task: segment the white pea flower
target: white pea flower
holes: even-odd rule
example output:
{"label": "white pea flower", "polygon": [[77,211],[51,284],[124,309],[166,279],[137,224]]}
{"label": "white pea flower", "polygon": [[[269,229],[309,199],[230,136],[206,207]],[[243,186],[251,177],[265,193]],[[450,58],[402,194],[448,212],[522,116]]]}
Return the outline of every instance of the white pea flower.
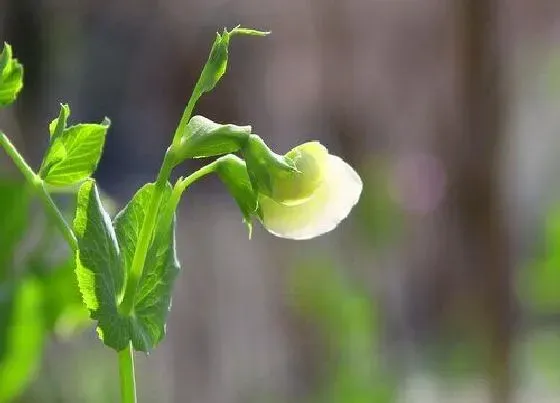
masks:
{"label": "white pea flower", "polygon": [[241,151],[246,160],[231,154],[219,158],[215,169],[239,206],[250,233],[252,217],[257,216],[265,228],[274,235],[285,238],[300,240],[314,238],[332,230],[347,216],[358,201],[363,187],[361,179],[354,169],[339,157],[329,154],[327,149],[318,142],[314,141],[299,145],[283,156],[273,153],[258,136],[251,134],[245,146]]}
{"label": "white pea flower", "polygon": [[284,156],[295,165],[297,172],[283,172],[271,180],[271,195],[259,194],[258,199],[261,221],[265,228],[274,235],[285,238],[300,240],[314,238],[332,230],[347,216],[359,199],[363,185],[359,176],[352,167],[337,156],[329,154],[327,149],[318,142],[309,142],[296,147]]}

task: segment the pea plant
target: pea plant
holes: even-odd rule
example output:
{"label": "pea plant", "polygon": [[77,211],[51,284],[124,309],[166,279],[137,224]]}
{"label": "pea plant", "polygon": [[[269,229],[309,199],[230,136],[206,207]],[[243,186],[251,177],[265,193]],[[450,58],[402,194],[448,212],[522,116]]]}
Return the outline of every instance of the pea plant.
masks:
{"label": "pea plant", "polygon": [[[316,141],[300,144],[284,155],[273,152],[251,127],[217,123],[203,116],[192,116],[197,102],[202,95],[212,91],[227,70],[229,41],[235,36],[264,36],[269,33],[238,27],[217,34],[209,55],[163,158],[161,167],[154,182],[143,185],[112,220],[104,207],[93,175],[100,159],[110,122],[106,117],[99,123],[70,124],[70,106],[62,104],[58,115],[48,126],[50,141],[39,168],[36,172],[25,160],[5,134],[0,131],[0,144],[24,177],[29,186],[38,197],[73,253],[74,271],[81,296],[92,320],[96,321],[99,338],[105,345],[118,353],[122,403],[136,402],[133,351],[151,352],[164,338],[174,282],[180,270],[176,249],[175,231],[177,207],[185,190],[201,178],[212,173],[217,174],[239,207],[250,236],[253,221],[258,221],[273,235],[291,239],[310,239],[334,229],[349,213],[360,197],[363,182],[353,168]],[[23,85],[23,66],[13,57],[11,47],[6,43],[0,56],[0,106],[4,107],[14,102]],[[73,222],[68,222],[53,200],[53,193],[76,191],[76,210]],[[188,158],[215,158],[199,170],[170,183],[172,170]]]}

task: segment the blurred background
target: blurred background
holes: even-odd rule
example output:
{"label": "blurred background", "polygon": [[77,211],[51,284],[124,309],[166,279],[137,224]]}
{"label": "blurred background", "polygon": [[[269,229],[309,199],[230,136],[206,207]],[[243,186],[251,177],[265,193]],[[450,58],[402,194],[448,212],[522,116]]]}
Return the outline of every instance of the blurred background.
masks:
{"label": "blurred background", "polygon": [[[249,124],[280,154],[301,142],[317,139],[354,166],[364,179],[363,197],[349,218],[329,235],[298,243],[272,237],[257,224],[249,241],[238,209],[216,177],[199,182],[185,195],[178,215],[178,253],[182,263],[164,343],[149,356],[136,355],[140,402],[238,403],[560,402],[560,188],[557,184],[560,165],[560,2],[549,0],[270,0],[140,1],[0,0],[0,40],[9,41],[25,69],[25,87],[15,105],[0,112],[0,125],[35,168],[48,144],[48,124],[58,113],[60,101],[71,104],[71,122],[113,120],[97,176],[113,212],[118,210],[144,182],[152,181],[218,29],[240,25],[273,31],[267,39],[237,37],[231,42],[228,72],[215,91],[201,99],[196,112],[221,123]],[[117,354],[101,345],[81,306],[67,251],[37,201],[27,193],[9,158],[0,152],[0,272],[0,402],[118,402]],[[194,170],[199,164],[193,161],[176,170],[177,176]],[[72,215],[72,196],[56,199]]]}

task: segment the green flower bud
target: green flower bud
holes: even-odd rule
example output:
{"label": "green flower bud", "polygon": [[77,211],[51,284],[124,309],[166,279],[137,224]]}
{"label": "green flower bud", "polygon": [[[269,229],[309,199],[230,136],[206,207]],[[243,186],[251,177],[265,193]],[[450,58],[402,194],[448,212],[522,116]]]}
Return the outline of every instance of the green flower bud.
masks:
{"label": "green flower bud", "polygon": [[201,96],[203,93],[211,91],[216,85],[226,71],[228,60],[228,51],[230,39],[233,35],[240,35],[263,36],[267,35],[269,33],[245,28],[238,26],[228,32],[225,27],[222,34],[217,33],[217,36],[212,46],[208,60],[204,67],[199,79],[195,87],[194,92],[197,96]]}

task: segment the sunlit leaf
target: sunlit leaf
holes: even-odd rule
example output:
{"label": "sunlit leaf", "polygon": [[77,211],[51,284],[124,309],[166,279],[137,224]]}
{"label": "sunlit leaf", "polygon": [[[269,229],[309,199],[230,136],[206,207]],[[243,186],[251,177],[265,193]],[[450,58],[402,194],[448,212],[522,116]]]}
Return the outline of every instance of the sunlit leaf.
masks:
{"label": "sunlit leaf", "polygon": [[173,283],[179,269],[179,265],[175,253],[174,228],[174,212],[169,213],[167,203],[171,190],[169,184],[166,189],[158,217],[162,217],[157,223],[147,255],[142,276],[139,283],[130,315],[123,315],[118,308],[122,298],[124,284],[131,266],[138,238],[154,186],[149,184],[140,189],[128,204],[115,218],[115,231],[102,206],[93,180],[88,180],[82,186],[78,194],[78,209],[74,224],[79,243],[78,271],[78,282],[85,302],[90,312],[91,318],[98,321],[98,333],[105,344],[116,350],[122,350],[131,340],[135,349],[139,351],[150,351],[165,335],[165,325],[171,301],[171,294]]}
{"label": "sunlit leaf", "polygon": [[51,122],[49,129],[51,136],[51,141],[42,163],[40,171],[40,175],[48,186],[69,186],[77,184],[88,178],[95,170],[100,159],[105,141],[107,131],[111,123],[107,118],[100,124],[89,123],[66,127],[66,123],[70,113],[68,105],[62,105],[59,117]]}
{"label": "sunlit leaf", "polygon": [[[148,351],[161,341],[165,334],[165,325],[170,307],[173,283],[179,270],[179,263],[176,257],[175,248],[175,226],[173,214],[167,215],[165,211],[168,207],[166,201],[170,199],[171,188],[168,184],[165,191],[158,215],[158,220],[151,245],[147,255],[143,273],[137,291],[131,319],[131,339],[136,350],[143,351]],[[140,231],[154,188],[154,184],[148,184],[141,188],[123,210],[115,217],[115,227],[117,236],[121,249],[123,266],[130,270]]]}
{"label": "sunlit leaf", "polygon": [[16,97],[23,87],[23,67],[16,59],[12,57],[12,50],[10,45],[4,42],[4,47],[2,53],[0,53],[0,107],[8,105],[15,101]]}
{"label": "sunlit leaf", "polygon": [[129,338],[128,320],[119,315],[117,309],[119,297],[122,293],[125,278],[118,245],[110,219],[101,204],[94,180],[87,180],[81,187],[78,193],[77,208],[76,216],[74,220],[74,229],[78,239],[79,249],[76,259],[76,271],[80,290],[85,304],[90,312],[91,318],[98,321],[98,329],[101,339],[109,346],[117,350],[121,350],[128,344]]}

